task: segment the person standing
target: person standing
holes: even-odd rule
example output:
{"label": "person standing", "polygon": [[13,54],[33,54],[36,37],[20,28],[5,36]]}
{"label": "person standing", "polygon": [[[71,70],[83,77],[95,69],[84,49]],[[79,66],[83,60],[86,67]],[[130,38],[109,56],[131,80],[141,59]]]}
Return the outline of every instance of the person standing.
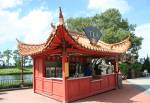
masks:
{"label": "person standing", "polygon": [[90,63],[87,63],[84,69],[84,76],[91,76],[92,74],[92,68],[90,67]]}

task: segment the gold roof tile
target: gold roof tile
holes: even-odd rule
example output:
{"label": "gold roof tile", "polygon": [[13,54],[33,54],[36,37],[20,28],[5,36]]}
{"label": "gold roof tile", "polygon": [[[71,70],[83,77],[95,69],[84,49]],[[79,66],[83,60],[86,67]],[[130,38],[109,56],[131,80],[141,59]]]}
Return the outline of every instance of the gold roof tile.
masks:
{"label": "gold roof tile", "polygon": [[[126,39],[118,43],[110,44],[105,43],[101,41],[97,41],[99,42],[95,45],[92,45],[87,37],[85,36],[75,32],[74,31],[72,36],[72,32],[69,31],[67,35],[77,44],[75,45],[81,46],[83,48],[95,51],[103,52],[107,52],[122,53],[126,51],[130,46],[130,43],[129,38]],[[25,55],[34,55],[40,53],[42,53],[44,49],[50,48],[50,44],[51,44],[53,39],[58,36],[56,35],[60,33],[58,32],[57,34],[57,32],[59,28],[57,27],[55,34],[51,34],[47,40],[46,43],[36,45],[32,44],[28,44],[22,43],[21,42],[17,40],[18,42],[18,47],[20,54]]]}

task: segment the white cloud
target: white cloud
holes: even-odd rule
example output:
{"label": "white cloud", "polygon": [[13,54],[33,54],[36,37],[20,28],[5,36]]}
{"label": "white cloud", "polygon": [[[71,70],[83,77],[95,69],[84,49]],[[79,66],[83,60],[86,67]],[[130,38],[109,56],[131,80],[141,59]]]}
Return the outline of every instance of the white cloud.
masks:
{"label": "white cloud", "polygon": [[0,0],[0,9],[3,9],[15,7],[15,6],[20,5],[22,4],[22,0]]}
{"label": "white cloud", "polygon": [[146,23],[148,24],[144,24],[137,27],[135,33],[138,37],[139,36],[143,37],[142,48],[139,52],[141,58],[142,57],[146,57],[148,53],[149,57],[150,55],[150,23]]}
{"label": "white cloud", "polygon": [[1,11],[0,9],[0,36],[1,36],[0,40],[0,44],[1,44],[7,41],[8,39],[8,41],[12,39],[13,37],[17,35],[18,31],[16,31],[19,25],[17,25],[18,23],[18,13],[16,12],[11,12],[11,13],[7,11]]}
{"label": "white cloud", "polygon": [[121,13],[124,13],[128,11],[130,7],[129,6],[126,0],[89,0],[88,8],[90,9],[97,10],[102,10],[102,12],[103,12],[108,9],[110,8],[114,8],[119,9]]}
{"label": "white cloud", "polygon": [[23,35],[25,35],[24,41],[30,43],[40,43],[46,41],[46,39],[47,39],[50,32],[50,24],[52,20],[52,16],[51,12],[47,11],[38,10],[34,10],[30,12],[27,16],[23,17],[20,21],[21,26],[21,30],[23,33]]}
{"label": "white cloud", "polygon": [[52,20],[52,13],[49,11],[38,9],[39,10],[34,10],[30,11],[27,15],[20,18],[20,16],[19,12],[13,12],[2,10],[0,10],[0,42],[0,46],[3,45],[7,45],[7,43],[14,42],[14,45],[16,45],[15,42],[16,42],[16,38],[18,38],[27,43],[39,43],[43,42],[48,38],[50,31],[50,24]]}

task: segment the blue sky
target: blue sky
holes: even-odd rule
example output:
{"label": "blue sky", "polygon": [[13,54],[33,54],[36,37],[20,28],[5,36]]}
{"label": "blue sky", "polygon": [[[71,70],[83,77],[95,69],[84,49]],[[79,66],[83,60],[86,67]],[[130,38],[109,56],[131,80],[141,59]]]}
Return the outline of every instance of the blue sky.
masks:
{"label": "blue sky", "polygon": [[45,41],[48,37],[51,31],[50,23],[52,22],[56,25],[57,25],[58,15],[58,7],[60,6],[62,7],[65,19],[69,18],[70,17],[78,17],[82,16],[82,17],[95,15],[96,13],[100,13],[105,11],[109,8],[115,8],[119,9],[123,16],[123,18],[127,18],[129,22],[129,23],[137,25],[135,33],[137,36],[141,36],[144,38],[142,46],[142,48],[139,53],[140,53],[140,57],[146,57],[148,53],[149,57],[150,55],[150,48],[149,43],[150,35],[149,37],[150,31],[150,0],[0,0],[0,51],[2,51],[8,49],[16,49],[17,41],[16,43],[16,38],[26,43],[41,43]]}

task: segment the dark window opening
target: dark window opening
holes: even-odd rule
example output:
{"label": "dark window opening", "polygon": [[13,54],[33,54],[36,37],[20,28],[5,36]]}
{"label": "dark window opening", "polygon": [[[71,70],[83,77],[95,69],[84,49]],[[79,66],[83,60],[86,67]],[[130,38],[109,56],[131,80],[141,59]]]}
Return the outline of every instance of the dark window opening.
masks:
{"label": "dark window opening", "polygon": [[45,74],[46,72],[45,77],[48,78],[52,77],[61,78],[62,76],[62,66],[61,62],[58,61],[56,62],[47,61],[45,62],[46,68]]}
{"label": "dark window opening", "polygon": [[69,65],[69,77],[74,77],[83,76],[83,69],[84,67],[82,66],[84,65],[78,62],[71,62]]}

